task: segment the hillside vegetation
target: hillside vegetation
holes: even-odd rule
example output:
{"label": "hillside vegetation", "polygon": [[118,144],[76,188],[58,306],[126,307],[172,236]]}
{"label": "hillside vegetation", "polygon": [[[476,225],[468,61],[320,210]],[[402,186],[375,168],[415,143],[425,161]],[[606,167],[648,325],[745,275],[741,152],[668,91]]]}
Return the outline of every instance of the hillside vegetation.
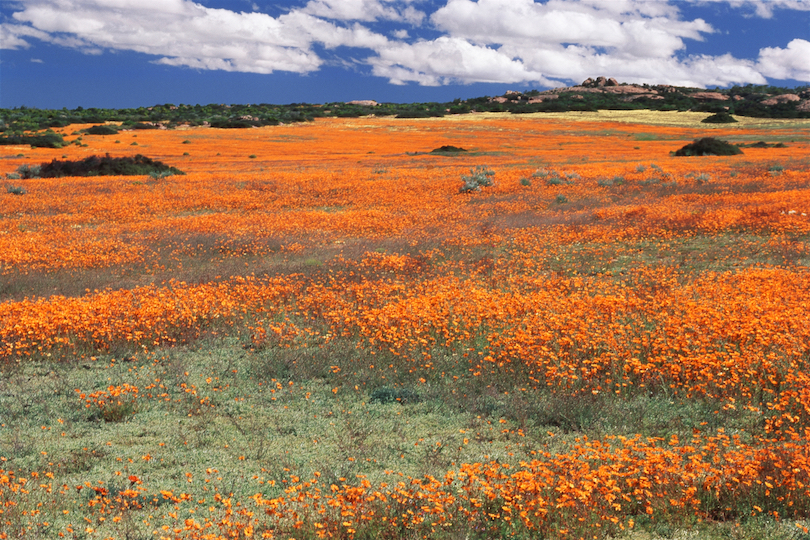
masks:
{"label": "hillside vegetation", "polygon": [[[77,124],[93,124],[116,123],[122,129],[139,130],[185,126],[209,126],[217,128],[245,128],[310,121],[315,118],[334,117],[390,116],[403,119],[437,117],[475,112],[506,112],[517,113],[647,109],[659,111],[693,111],[713,113],[728,113],[739,116],[770,118],[810,118],[810,89],[803,87],[793,89],[769,86],[750,85],[711,90],[663,85],[620,84],[614,80],[601,77],[595,80],[590,79],[577,86],[544,91],[508,92],[502,96],[484,97],[441,103],[379,103],[369,100],[318,104],[296,103],[285,105],[257,104],[159,105],[129,109],[109,109],[87,108],[45,110],[23,107],[0,110],[0,144],[37,144],[20,138],[22,134]],[[42,138],[42,144],[61,145],[62,141]],[[108,127],[107,134],[115,134]]]}

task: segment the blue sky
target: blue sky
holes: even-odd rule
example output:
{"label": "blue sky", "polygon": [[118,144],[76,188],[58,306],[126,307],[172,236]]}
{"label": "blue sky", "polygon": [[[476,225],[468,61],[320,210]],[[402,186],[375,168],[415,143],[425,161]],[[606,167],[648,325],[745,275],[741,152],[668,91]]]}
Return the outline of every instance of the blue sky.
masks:
{"label": "blue sky", "polygon": [[503,94],[507,90],[545,89],[580,83],[588,77],[607,76],[623,82],[709,87],[751,83],[793,87],[810,84],[810,0],[198,0],[0,0],[0,107],[77,108],[122,108],[166,104],[334,102],[366,98],[386,102],[450,101],[454,99]]}

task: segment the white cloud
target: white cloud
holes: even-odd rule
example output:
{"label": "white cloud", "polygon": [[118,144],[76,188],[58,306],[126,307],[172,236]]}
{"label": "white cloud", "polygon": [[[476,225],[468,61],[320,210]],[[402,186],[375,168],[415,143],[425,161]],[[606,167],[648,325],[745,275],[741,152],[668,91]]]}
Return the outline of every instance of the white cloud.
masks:
{"label": "white cloud", "polygon": [[[689,54],[690,41],[709,39],[718,30],[702,19],[685,19],[679,10],[682,0],[447,0],[428,17],[423,9],[432,4],[426,0],[300,0],[277,18],[258,11],[252,0],[241,2],[250,12],[208,8],[191,0],[26,0],[0,28],[0,48],[24,49],[35,39],[97,55],[106,50],[131,50],[154,56],[157,63],[201,69],[265,73],[280,71],[307,73],[320,69],[326,61],[318,48],[332,49],[329,61],[337,65],[368,64],[373,74],[398,85],[413,82],[424,85],[483,82],[514,83],[529,82],[556,87],[600,74],[631,82],[665,83],[698,86],[767,82],[765,77],[809,79],[810,43],[802,38],[791,41],[786,48],[762,48],[758,59]],[[725,2],[731,7],[768,17],[776,9],[810,10],[810,0],[687,0],[693,3]],[[353,50],[350,57],[341,57],[340,47],[366,49],[367,58]],[[432,39],[417,38],[427,26],[441,35]]]}
{"label": "white cloud", "polygon": [[757,16],[765,18],[772,18],[775,9],[782,9],[810,11],[810,1],[806,0],[687,0],[693,3],[701,4],[720,3],[728,3],[732,8],[753,10]]}
{"label": "white cloud", "polygon": [[[712,26],[700,19],[693,21],[682,21],[669,17],[649,17],[640,15],[635,7],[649,7],[651,3],[626,0],[619,2],[591,2],[587,4],[568,0],[554,0],[542,5],[531,0],[449,0],[448,4],[434,13],[430,18],[439,28],[456,37],[461,37],[477,43],[522,45],[527,48],[547,45],[576,44],[581,46],[612,47],[633,55],[650,56],[669,55],[685,47],[683,38],[698,40],[703,39],[702,34],[714,32]],[[625,11],[617,14],[620,5]]]}
{"label": "white cloud", "polygon": [[404,3],[390,0],[310,0],[302,11],[315,16],[331,19],[369,22],[380,19],[384,20],[401,21],[417,24],[421,23],[424,18],[425,14],[409,5],[403,9],[399,9],[393,5]]}
{"label": "white cloud", "polygon": [[403,84],[409,81],[413,81],[423,85],[433,86],[455,82],[505,82],[532,81],[547,82],[541,74],[527,69],[521,62],[490,48],[471,44],[463,39],[451,37],[441,37],[432,41],[421,41],[414,44],[399,43],[390,45],[380,50],[378,57],[370,60],[375,75],[388,78],[393,84]]}
{"label": "white cloud", "polygon": [[787,48],[783,49],[778,47],[761,49],[759,54],[758,65],[760,71],[766,76],[781,79],[792,79],[805,82],[810,82],[810,41],[799,39],[795,39],[788,43]]}
{"label": "white cloud", "polygon": [[42,40],[48,39],[48,34],[25,25],[13,24],[0,24],[0,49],[6,49],[10,50],[30,48],[31,44],[24,38],[34,38]]}
{"label": "white cloud", "polygon": [[36,58],[32,58],[30,61],[33,63],[37,63],[41,64],[45,62],[41,59]]}
{"label": "white cloud", "polygon": [[22,11],[14,13],[13,17],[20,25],[3,25],[6,32],[17,39],[9,39],[11,46],[24,46],[19,27],[36,30],[35,38],[92,52],[102,49],[131,50],[160,57],[158,63],[204,69],[268,73],[278,70],[306,73],[319,69],[324,62],[312,48],[314,43],[321,43],[328,48],[346,46],[372,48],[384,46],[388,39],[358,24],[349,27],[339,26],[314,16],[295,10],[275,18],[263,13],[248,13],[208,8],[187,0],[30,0]]}

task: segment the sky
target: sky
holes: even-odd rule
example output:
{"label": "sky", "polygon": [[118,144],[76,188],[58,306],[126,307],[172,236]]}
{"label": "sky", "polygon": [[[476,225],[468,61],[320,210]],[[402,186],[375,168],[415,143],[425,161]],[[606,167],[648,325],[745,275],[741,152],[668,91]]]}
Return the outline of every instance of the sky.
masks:
{"label": "sky", "polygon": [[810,84],[810,0],[197,0],[0,0],[0,108],[129,108],[165,104],[258,104],[323,103],[364,99],[400,103],[438,101],[500,95],[510,90],[546,89],[573,85],[601,75],[629,83],[668,84],[705,88],[750,84],[795,87]]}

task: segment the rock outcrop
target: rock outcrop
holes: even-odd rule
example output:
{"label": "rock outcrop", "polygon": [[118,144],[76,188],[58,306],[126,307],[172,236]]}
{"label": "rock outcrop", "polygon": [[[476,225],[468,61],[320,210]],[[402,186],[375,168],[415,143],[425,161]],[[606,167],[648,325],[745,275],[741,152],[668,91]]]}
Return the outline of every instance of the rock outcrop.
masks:
{"label": "rock outcrop", "polygon": [[696,92],[688,95],[691,97],[702,101],[713,101],[711,100],[725,101],[729,99],[729,97],[721,93],[717,92]]}
{"label": "rock outcrop", "polygon": [[783,94],[776,96],[770,97],[762,101],[761,104],[766,105],[774,105],[789,102],[797,102],[802,100],[798,95],[794,94]]}

